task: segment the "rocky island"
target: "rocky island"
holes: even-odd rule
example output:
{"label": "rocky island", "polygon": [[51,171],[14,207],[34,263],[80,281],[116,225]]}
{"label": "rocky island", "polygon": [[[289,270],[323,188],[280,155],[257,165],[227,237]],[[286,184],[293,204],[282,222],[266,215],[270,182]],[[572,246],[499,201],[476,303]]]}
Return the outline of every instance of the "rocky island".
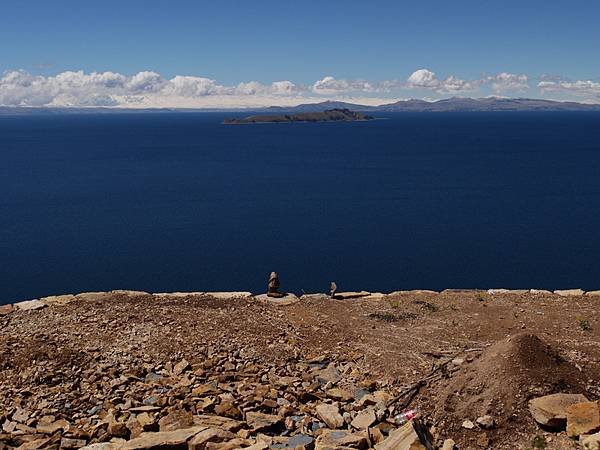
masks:
{"label": "rocky island", "polygon": [[267,294],[255,295],[248,292],[194,292],[152,293],[133,291],[90,292],[41,298],[0,306],[0,449],[171,450],[268,450],[272,449],[309,450],[374,449],[378,450],[487,449],[596,449],[600,438],[599,386],[600,374],[600,329],[597,312],[600,292],[491,289],[487,290],[401,291],[388,293],[344,292],[333,286],[331,294],[305,294],[300,297],[281,291],[277,274],[271,274]]}
{"label": "rocky island", "polygon": [[243,118],[224,119],[224,124],[243,124],[266,123],[280,123],[303,122],[326,122],[343,121],[343,122],[372,120],[374,118],[360,112],[356,112],[343,108],[336,108],[318,112],[305,112],[290,114],[275,114],[254,115]]}

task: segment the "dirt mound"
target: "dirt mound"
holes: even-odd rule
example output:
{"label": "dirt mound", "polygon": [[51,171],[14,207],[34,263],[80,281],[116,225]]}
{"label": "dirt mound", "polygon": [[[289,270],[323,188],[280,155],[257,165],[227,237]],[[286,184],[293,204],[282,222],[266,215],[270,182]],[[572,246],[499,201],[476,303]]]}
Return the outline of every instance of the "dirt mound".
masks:
{"label": "dirt mound", "polygon": [[495,418],[499,428],[504,430],[513,428],[522,432],[525,428],[534,426],[527,408],[527,401],[534,397],[560,392],[586,393],[586,378],[574,365],[562,358],[556,350],[543,342],[535,334],[519,334],[497,342],[483,352],[480,357],[471,364],[462,368],[452,376],[448,382],[438,385],[436,394],[437,400],[432,416],[450,436],[462,435],[462,443],[476,438],[475,434],[462,428],[462,422],[467,419],[474,422],[476,418],[488,414]]}

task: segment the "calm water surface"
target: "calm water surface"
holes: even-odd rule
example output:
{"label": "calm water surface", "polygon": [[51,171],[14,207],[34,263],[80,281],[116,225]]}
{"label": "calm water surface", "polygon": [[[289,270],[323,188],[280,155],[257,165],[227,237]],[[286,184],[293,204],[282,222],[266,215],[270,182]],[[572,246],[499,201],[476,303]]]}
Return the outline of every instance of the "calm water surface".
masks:
{"label": "calm water surface", "polygon": [[341,289],[391,290],[417,288],[441,289],[453,287],[568,288],[600,289],[600,113],[519,113],[377,114],[386,120],[358,123],[276,124],[221,126],[224,114],[167,113],[163,114],[74,115],[0,117],[0,303],[52,294],[123,288],[153,291],[220,290],[264,290],[269,271],[278,270],[285,290],[325,291],[334,279]]}

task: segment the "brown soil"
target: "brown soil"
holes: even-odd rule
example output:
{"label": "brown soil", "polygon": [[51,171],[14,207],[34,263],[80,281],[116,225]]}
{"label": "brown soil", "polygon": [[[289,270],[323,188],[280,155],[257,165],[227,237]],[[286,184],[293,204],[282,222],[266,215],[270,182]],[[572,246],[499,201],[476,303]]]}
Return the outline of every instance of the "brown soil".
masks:
{"label": "brown soil", "polygon": [[[196,368],[218,353],[244,357],[283,375],[296,363],[316,359],[353,363],[360,370],[363,385],[398,394],[439,368],[418,391],[409,406],[420,406],[439,439],[452,437],[464,449],[485,449],[483,433],[491,449],[529,449],[536,434],[551,437],[547,449],[576,448],[563,434],[550,435],[537,427],[526,410],[529,398],[556,392],[582,393],[592,400],[600,396],[600,297],[504,294],[491,296],[480,292],[449,292],[436,295],[407,293],[376,299],[335,300],[314,296],[283,308],[250,300],[218,300],[203,296],[179,298],[159,298],[149,295],[113,294],[101,301],[77,301],[64,306],[52,306],[39,311],[17,311],[0,318],[0,406],[0,424],[6,412],[16,405],[28,406],[28,398],[41,392],[48,398],[62,398],[71,408],[83,411],[97,404],[98,398],[81,392],[82,372],[117,377],[121,374],[143,374],[145,367],[175,364],[184,357]],[[499,424],[494,431],[466,430],[460,426],[465,419],[473,421],[482,414],[491,414]]]}
{"label": "brown soil", "polygon": [[434,405],[433,415],[438,426],[450,435],[459,436],[462,443],[477,446],[478,435],[461,427],[460,418],[470,418],[473,422],[478,417],[488,414],[493,416],[497,422],[497,431],[489,432],[487,437],[498,445],[502,443],[508,445],[515,440],[515,435],[521,435],[526,440],[527,433],[523,433],[528,427],[522,426],[530,421],[526,401],[532,398],[559,392],[568,392],[583,393],[587,392],[587,381],[584,375],[571,363],[567,361],[553,348],[545,344],[534,334],[522,333],[502,340],[483,351],[480,357],[443,383],[439,383],[433,388],[437,401]]}

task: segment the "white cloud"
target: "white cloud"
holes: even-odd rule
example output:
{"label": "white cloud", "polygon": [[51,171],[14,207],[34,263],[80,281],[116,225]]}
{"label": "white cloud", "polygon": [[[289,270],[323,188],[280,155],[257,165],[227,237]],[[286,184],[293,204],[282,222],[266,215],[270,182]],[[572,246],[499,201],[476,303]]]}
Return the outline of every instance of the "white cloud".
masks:
{"label": "white cloud", "polygon": [[495,93],[505,92],[521,92],[529,88],[528,76],[523,74],[513,74],[505,72],[472,80],[464,80],[453,75],[451,75],[444,79],[439,79],[433,71],[426,69],[419,69],[411,74],[407,80],[406,87],[412,89],[420,89],[433,90],[439,93],[450,93],[469,92],[474,91],[488,84]]}
{"label": "white cloud", "polygon": [[600,82],[596,82],[589,80],[579,80],[574,82],[562,80],[550,81],[543,80],[537,84],[542,93],[554,93],[556,92],[572,94],[579,96],[593,96],[600,97]]}
{"label": "white cloud", "polygon": [[305,91],[303,87],[296,85],[290,81],[285,81],[276,81],[271,84],[271,93],[278,95],[290,95]]}
{"label": "white cloud", "polygon": [[[350,101],[365,104],[389,103],[401,97],[408,97],[411,90],[427,91],[426,97],[433,95],[439,98],[453,94],[476,92],[481,96],[491,93],[520,92],[529,88],[529,77],[523,74],[500,73],[466,81],[453,74],[440,79],[434,71],[424,68],[413,72],[405,81],[391,79],[377,82],[341,79],[329,75],[308,86],[299,85],[285,79],[266,84],[256,81],[242,82],[236,85],[225,85],[211,78],[178,75],[168,79],[155,72],[144,71],[131,75],[125,75],[109,71],[101,72],[66,71],[53,76],[34,75],[22,70],[12,70],[0,75],[0,105],[19,106],[74,106],[147,107],[185,107],[190,108],[255,107],[277,105],[284,106],[328,100]],[[565,81],[559,78],[541,77],[537,86],[542,94],[558,92],[577,98],[584,96],[588,100],[600,98],[600,83],[593,81]]]}
{"label": "white cloud", "polygon": [[375,88],[368,82],[364,80],[353,80],[337,79],[331,76],[327,76],[322,79],[315,82],[312,87],[313,92],[320,94],[331,94],[355,92],[374,92]]}
{"label": "white cloud", "polygon": [[293,95],[301,92],[305,89],[296,85],[290,81],[276,81],[269,85],[265,85],[255,81],[243,82],[238,84],[235,89],[235,93],[241,95]]}
{"label": "white cloud", "polygon": [[515,74],[503,72],[493,76],[489,76],[484,80],[490,83],[493,90],[498,93],[511,91],[518,92],[526,91],[530,87],[528,83],[529,79],[527,75],[523,74]]}
{"label": "white cloud", "polygon": [[128,89],[134,92],[157,92],[161,90],[164,86],[166,82],[158,73],[150,71],[145,71],[137,73],[128,79],[127,84]]}
{"label": "white cloud", "polygon": [[467,92],[476,90],[480,84],[480,80],[468,81],[463,80],[454,76],[450,76],[444,80],[443,80],[440,92]]}
{"label": "white cloud", "polygon": [[437,89],[439,87],[440,83],[435,73],[427,69],[419,69],[414,72],[408,77],[407,82],[410,87],[417,88]]}
{"label": "white cloud", "polygon": [[480,84],[479,80],[471,81],[466,81],[457,77],[452,75],[441,81],[434,72],[427,69],[420,69],[412,73],[409,77],[408,76],[406,87],[412,89],[423,89],[434,90],[440,93],[451,93],[466,92],[475,90]]}
{"label": "white cloud", "polygon": [[[7,71],[0,78],[0,105],[19,106],[146,106],[158,105],[168,107],[203,105],[218,107],[220,102],[232,106],[237,102],[241,105],[252,104],[251,100],[240,100],[246,97],[256,97],[255,104],[259,105],[268,99],[275,104],[280,104],[280,97],[288,96],[294,98],[303,93],[306,89],[286,80],[277,81],[267,85],[255,81],[240,83],[236,86],[225,86],[210,78],[191,76],[176,76],[170,79],[165,79],[157,72],[145,71],[129,76],[111,72],[100,72],[66,71],[53,76],[35,76],[21,70]],[[211,101],[204,100],[209,97]]]}
{"label": "white cloud", "polygon": [[203,96],[225,94],[230,92],[230,88],[220,85],[214,80],[207,78],[191,76],[176,76],[167,83],[163,89],[163,92],[167,95],[172,95],[186,97],[199,97]]}
{"label": "white cloud", "polygon": [[47,104],[52,101],[56,93],[46,88],[45,77],[33,76],[23,70],[7,71],[0,80],[0,104],[5,105],[15,105],[42,106]]}

